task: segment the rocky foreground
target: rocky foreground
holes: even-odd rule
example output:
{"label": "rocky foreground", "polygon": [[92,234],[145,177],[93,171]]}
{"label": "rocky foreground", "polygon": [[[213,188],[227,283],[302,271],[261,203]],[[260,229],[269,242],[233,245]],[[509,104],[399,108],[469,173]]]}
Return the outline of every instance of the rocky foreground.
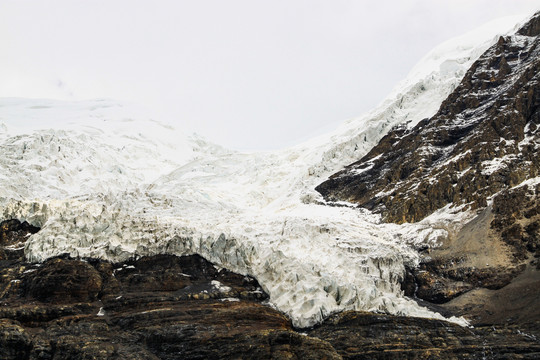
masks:
{"label": "rocky foreground", "polygon": [[540,357],[540,327],[536,321],[500,319],[471,328],[462,327],[444,321],[359,312],[347,312],[336,314],[317,327],[310,329],[294,329],[288,317],[264,303],[267,297],[255,279],[220,269],[197,255],[183,256],[160,255],[136,259],[116,264],[94,259],[53,258],[42,264],[32,264],[24,262],[23,251],[25,240],[39,229],[13,219],[0,223],[0,359],[296,359],[478,359],[482,358],[505,359],[535,359]]}

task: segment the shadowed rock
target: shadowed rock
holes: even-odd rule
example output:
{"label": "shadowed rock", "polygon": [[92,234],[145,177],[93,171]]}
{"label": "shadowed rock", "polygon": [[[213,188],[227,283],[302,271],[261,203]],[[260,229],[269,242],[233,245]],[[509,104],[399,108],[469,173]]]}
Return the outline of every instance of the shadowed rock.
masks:
{"label": "shadowed rock", "polygon": [[[454,209],[471,210],[474,218],[457,229],[446,229],[449,235],[435,247],[424,249],[419,267],[408,271],[401,287],[407,296],[437,304],[480,322],[511,323],[525,321],[524,307],[515,308],[512,302],[498,301],[497,297],[515,300],[506,288],[522,290],[521,302],[536,308],[540,302],[532,288],[537,290],[540,277],[540,186],[534,179],[540,175],[540,13],[538,13],[514,35],[502,37],[472,65],[455,91],[446,99],[433,117],[421,121],[412,130],[403,125],[390,131],[366,156],[337,173],[316,188],[328,201],[346,200],[382,214],[386,221],[399,223],[419,221],[450,204]],[[530,324],[538,322],[540,317],[535,311],[528,311]]]}
{"label": "shadowed rock", "polygon": [[[523,319],[512,325],[485,326],[474,329],[463,328],[440,320],[412,318],[360,312],[347,312],[333,316],[315,329],[294,330],[287,316],[262,303],[267,297],[255,279],[218,268],[198,255],[185,256],[158,255],[131,260],[123,263],[111,263],[95,259],[54,258],[40,264],[25,263],[22,259],[0,261],[2,292],[0,298],[0,359],[174,359],[357,359],[480,358],[494,353],[502,358],[517,356],[532,358],[538,357],[540,328]],[[458,304],[445,310],[468,315]],[[475,312],[483,322],[487,319],[480,311]]]}
{"label": "shadowed rock", "polygon": [[412,130],[403,125],[389,132],[366,156],[332,176],[316,188],[327,200],[352,202],[382,214],[387,221],[400,223],[418,221],[448,204],[465,205],[466,210],[486,207],[488,196],[520,184],[524,180],[536,177],[540,172],[539,130],[540,122],[540,37],[535,30],[540,22],[540,12],[518,33],[528,36],[513,36],[503,37],[477,60],[468,71],[459,85],[442,104],[436,115],[422,121]]}

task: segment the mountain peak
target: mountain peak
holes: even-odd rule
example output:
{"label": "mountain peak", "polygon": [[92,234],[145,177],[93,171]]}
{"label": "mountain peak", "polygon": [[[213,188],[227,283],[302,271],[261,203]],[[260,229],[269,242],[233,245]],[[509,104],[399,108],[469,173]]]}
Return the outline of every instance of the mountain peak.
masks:
{"label": "mountain peak", "polygon": [[366,156],[337,173],[316,188],[326,199],[334,201],[341,200],[352,202],[383,214],[388,221],[401,223],[418,221],[448,204],[474,209],[486,206],[488,198],[499,191],[512,187],[538,174],[540,166],[537,151],[540,140],[536,130],[540,121],[538,108],[540,95],[540,38],[521,34],[533,33],[539,17],[537,15],[514,35],[502,37],[472,65],[457,88],[443,102],[434,116],[409,130],[399,127],[390,132]]}

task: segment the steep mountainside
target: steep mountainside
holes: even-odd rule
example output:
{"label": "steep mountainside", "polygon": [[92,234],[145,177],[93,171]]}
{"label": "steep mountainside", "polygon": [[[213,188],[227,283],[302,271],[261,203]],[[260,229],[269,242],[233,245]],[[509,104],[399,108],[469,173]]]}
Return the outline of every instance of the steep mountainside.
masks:
{"label": "steep mountainside", "polygon": [[[380,213],[387,222],[405,223],[410,222],[436,224],[448,232],[436,243],[422,249],[422,259],[419,266],[409,270],[402,287],[407,296],[438,304],[458,315],[464,315],[475,323],[539,323],[540,314],[535,310],[540,302],[538,291],[540,284],[540,177],[540,12],[513,35],[502,37],[473,64],[458,87],[442,104],[436,115],[422,121],[412,128],[402,125],[393,129],[366,156],[337,173],[316,188],[329,201],[347,201]],[[461,211],[466,220],[432,222],[444,214],[450,219]]]}
{"label": "steep mountainside", "polygon": [[538,176],[540,165],[539,146],[540,106],[540,15],[538,15],[514,35],[502,37],[473,64],[458,87],[443,103],[435,116],[422,121],[412,129],[400,125],[385,136],[378,145],[359,161],[348,166],[317,187],[318,191],[329,201],[345,200],[382,213],[387,221],[400,223],[418,221],[448,204],[474,209],[485,207],[490,196],[500,191],[517,185],[525,180]]}

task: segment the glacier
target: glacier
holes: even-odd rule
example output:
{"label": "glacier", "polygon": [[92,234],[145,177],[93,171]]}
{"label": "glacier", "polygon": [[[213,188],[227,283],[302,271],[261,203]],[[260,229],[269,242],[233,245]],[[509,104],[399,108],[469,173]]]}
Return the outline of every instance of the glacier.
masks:
{"label": "glacier", "polygon": [[[119,261],[134,257],[164,253],[182,255],[197,253],[221,267],[256,277],[270,297],[269,303],[288,315],[297,327],[312,327],[334,312],[351,309],[444,319],[441,315],[420,306],[414,301],[403,296],[400,286],[405,264],[413,266],[420,260],[416,248],[427,243],[434,245],[452,229],[453,223],[468,215],[448,207],[419,223],[399,225],[382,223],[379,216],[346,203],[327,204],[313,188],[332,174],[362,157],[396,124],[413,126],[423,119],[434,115],[441,103],[457,85],[473,62],[503,33],[511,30],[517,22],[517,18],[506,18],[444,43],[429,53],[376,109],[344,123],[333,132],[283,150],[267,152],[240,152],[227,149],[154,119],[151,114],[136,105],[105,99],[71,102],[41,99],[0,98],[0,210],[4,219],[17,218],[43,228],[26,242],[25,253],[27,260],[37,262],[65,253],[75,257],[88,257]],[[465,318],[446,319],[465,325]]]}

